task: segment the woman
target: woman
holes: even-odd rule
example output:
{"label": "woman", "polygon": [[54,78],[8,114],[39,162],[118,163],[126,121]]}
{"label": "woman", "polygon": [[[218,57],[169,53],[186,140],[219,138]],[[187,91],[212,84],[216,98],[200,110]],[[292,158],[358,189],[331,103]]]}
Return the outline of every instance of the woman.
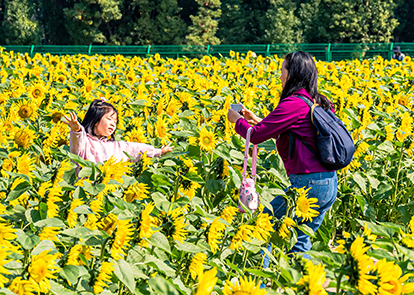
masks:
{"label": "woman", "polygon": [[[275,138],[278,151],[283,161],[288,176],[293,187],[300,188],[304,187],[311,188],[308,193],[310,198],[318,198],[317,202],[319,215],[306,223],[314,232],[318,229],[322,222],[325,214],[335,201],[337,192],[337,177],[335,171],[331,171],[323,167],[317,158],[296,135],[300,135],[313,149],[317,151],[316,138],[316,130],[311,121],[311,109],[304,101],[296,96],[301,96],[317,103],[327,109],[332,107],[331,102],[317,91],[317,71],[315,63],[311,55],[305,52],[298,51],[287,55],[282,65],[281,81],[283,88],[279,104],[266,118],[262,119],[243,107],[243,117],[238,113],[230,109],[228,113],[228,121],[236,123],[235,129],[238,134],[245,137],[248,129],[254,124],[251,134],[251,143],[258,144],[271,138]],[[309,236],[298,230],[298,241],[289,252],[304,252],[310,250],[312,246]],[[286,205],[283,196],[277,196],[271,203],[275,217],[280,218],[286,214]],[[289,152],[290,140],[294,149]],[[268,267],[268,259],[265,259],[264,267]],[[270,210],[265,209],[265,213],[271,214]]]}

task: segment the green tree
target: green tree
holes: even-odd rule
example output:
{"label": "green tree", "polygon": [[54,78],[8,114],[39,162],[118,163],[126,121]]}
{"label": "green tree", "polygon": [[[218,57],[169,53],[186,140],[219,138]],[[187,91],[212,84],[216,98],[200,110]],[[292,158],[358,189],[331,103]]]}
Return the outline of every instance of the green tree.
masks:
{"label": "green tree", "polygon": [[45,40],[46,44],[63,45],[74,44],[65,26],[65,19],[64,8],[67,8],[71,3],[66,0],[43,0],[42,3],[43,24],[45,36]]}
{"label": "green tree", "polygon": [[220,19],[217,35],[220,39],[222,44],[254,44],[266,42],[265,37],[266,23],[267,25],[266,14],[270,5],[269,1],[236,0],[222,0],[222,15]]}
{"label": "green tree", "polygon": [[192,21],[192,25],[188,29],[189,34],[185,37],[188,44],[197,45],[209,45],[207,44],[215,45],[220,44],[220,39],[216,35],[218,28],[218,20],[221,15],[221,4],[220,0],[195,0],[199,5],[197,15],[190,16]]}
{"label": "green tree", "polygon": [[122,15],[119,7],[121,0],[81,0],[79,1],[74,1],[72,7],[64,8],[64,12],[66,20],[65,24],[72,43],[77,44],[83,44],[85,45],[95,43],[108,43],[108,40],[104,33],[107,32],[110,37],[114,34],[110,26],[110,21],[121,19]]}
{"label": "green tree", "polygon": [[301,43],[303,40],[302,35],[302,31],[300,27],[301,23],[299,19],[295,14],[296,8],[296,3],[292,1],[286,0],[271,0],[269,9],[266,13],[265,32],[265,37],[266,43],[286,44],[287,43]]}
{"label": "green tree", "polygon": [[393,10],[395,6],[392,0],[347,0],[343,1],[329,0],[310,0],[301,4],[299,11],[299,16],[302,21],[302,25],[306,42],[321,42],[325,43],[329,42],[333,43],[338,42],[363,43],[390,42],[393,38],[392,34],[399,22],[393,16]]}
{"label": "green tree", "polygon": [[162,0],[158,1],[148,0],[130,0],[124,2],[122,11],[124,12],[122,19],[116,23],[116,30],[117,36],[113,39],[119,44],[137,44],[141,45],[156,44],[164,45],[175,44],[182,44],[187,26],[184,21],[178,14],[180,10],[176,0]]}
{"label": "green tree", "polygon": [[7,1],[3,2],[4,12],[2,16],[0,35],[0,44],[25,45],[40,44],[43,36],[43,29],[42,25],[38,20],[36,15],[37,5],[29,0],[22,0],[18,1]]}
{"label": "green tree", "polygon": [[395,29],[394,34],[395,42],[414,42],[414,19],[413,15],[414,9],[414,0],[397,0],[397,6],[395,10],[395,15],[398,20],[399,24]]}
{"label": "green tree", "polygon": [[247,37],[252,33],[247,30],[249,18],[248,12],[242,0],[229,0],[225,1],[222,1],[222,14],[219,23],[219,27],[217,33],[218,38],[220,39],[222,44],[244,44]]}

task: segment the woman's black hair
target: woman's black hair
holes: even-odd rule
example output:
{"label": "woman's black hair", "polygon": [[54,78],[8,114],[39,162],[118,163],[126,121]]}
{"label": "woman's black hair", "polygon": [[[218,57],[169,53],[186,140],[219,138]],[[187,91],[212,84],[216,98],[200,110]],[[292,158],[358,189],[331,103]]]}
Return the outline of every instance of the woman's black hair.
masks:
{"label": "woman's black hair", "polygon": [[331,102],[324,96],[318,92],[317,83],[317,70],[316,65],[312,57],[309,53],[301,51],[295,51],[297,52],[287,54],[284,60],[284,66],[288,73],[285,84],[283,88],[280,101],[292,95],[297,91],[303,88],[307,91],[314,100],[314,101],[325,109],[330,109],[332,106]]}
{"label": "woman's black hair", "polygon": [[[104,102],[100,99],[95,99],[91,104],[81,124],[85,129],[86,132],[97,137],[97,136],[94,132],[94,128],[100,121],[105,114],[114,111],[118,118],[118,113],[114,106],[110,103]],[[113,133],[110,140],[115,140],[114,133]]]}

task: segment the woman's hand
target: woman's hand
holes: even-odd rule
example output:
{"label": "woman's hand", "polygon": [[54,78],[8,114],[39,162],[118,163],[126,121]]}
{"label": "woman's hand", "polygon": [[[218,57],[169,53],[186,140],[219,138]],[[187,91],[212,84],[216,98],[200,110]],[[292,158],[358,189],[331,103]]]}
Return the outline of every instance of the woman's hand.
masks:
{"label": "woman's hand", "polygon": [[[77,132],[79,132],[81,129],[81,124],[78,122],[76,114],[74,112],[70,112],[70,118],[65,115],[62,117],[61,121],[66,124],[70,127],[72,131]],[[64,118],[65,120],[62,119]]]}
{"label": "woman's hand", "polygon": [[231,109],[229,109],[228,112],[227,117],[229,122],[230,121],[232,123],[236,123],[236,122],[240,117],[241,119],[241,115],[237,112]]}
{"label": "woman's hand", "polygon": [[255,125],[259,123],[262,119],[257,116],[252,112],[244,107],[244,105],[242,105],[242,111],[244,119],[251,125]]}
{"label": "woman's hand", "polygon": [[171,143],[170,141],[167,145],[162,147],[161,150],[161,155],[163,155],[168,152],[171,152],[173,149],[174,148],[170,146],[171,144]]}

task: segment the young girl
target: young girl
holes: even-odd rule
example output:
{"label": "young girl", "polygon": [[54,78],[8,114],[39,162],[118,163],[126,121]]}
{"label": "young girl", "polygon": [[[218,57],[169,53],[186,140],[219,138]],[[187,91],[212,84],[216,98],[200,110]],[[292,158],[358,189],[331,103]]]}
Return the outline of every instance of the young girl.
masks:
{"label": "young girl", "polygon": [[71,128],[70,135],[70,152],[71,152],[85,159],[95,163],[100,162],[102,163],[107,160],[112,156],[118,161],[127,161],[129,159],[125,152],[131,156],[137,158],[146,151],[147,157],[158,157],[173,150],[170,144],[159,149],[147,144],[133,142],[115,141],[114,134],[117,124],[118,114],[114,106],[102,100],[97,99],[92,102],[81,124],[78,121],[75,112],[70,113],[70,117],[64,116],[65,120],[61,120]]}
{"label": "young girl", "polygon": [[[262,119],[243,107],[243,117],[233,110],[228,110],[228,121],[235,123],[235,131],[245,138],[248,128],[254,125],[251,135],[252,144],[258,144],[271,138],[275,138],[278,152],[282,159],[288,176],[293,187],[300,188],[304,187],[309,188],[309,198],[318,198],[317,202],[319,215],[306,223],[314,232],[319,228],[323,221],[325,214],[335,201],[337,192],[337,177],[336,172],[324,168],[317,157],[313,154],[297,136],[293,137],[293,145],[290,146],[291,140],[289,135],[290,131],[299,135],[316,151],[316,129],[311,122],[311,109],[299,96],[305,97],[327,109],[332,107],[331,102],[317,91],[317,69],[311,54],[304,52],[298,51],[287,55],[282,65],[281,83],[283,88],[279,104],[266,118]],[[311,249],[312,245],[309,236],[297,229],[298,236],[296,244],[292,247],[291,252],[305,252]],[[276,196],[271,203],[274,216],[280,219],[286,212],[286,205],[283,196]],[[266,268],[270,260],[265,256],[264,267]],[[270,210],[265,209],[264,213],[271,214]],[[290,154],[290,148],[293,148],[292,158]]]}

